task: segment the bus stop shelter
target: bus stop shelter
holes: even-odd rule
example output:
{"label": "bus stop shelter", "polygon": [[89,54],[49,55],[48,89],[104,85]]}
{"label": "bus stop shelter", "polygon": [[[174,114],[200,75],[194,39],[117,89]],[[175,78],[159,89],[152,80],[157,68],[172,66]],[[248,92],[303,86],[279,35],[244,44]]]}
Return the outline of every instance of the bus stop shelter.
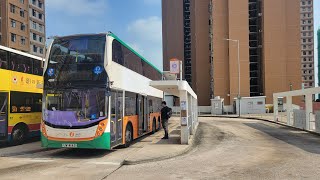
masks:
{"label": "bus stop shelter", "polygon": [[194,134],[196,129],[198,125],[198,105],[197,96],[195,93],[186,81],[174,80],[163,80],[161,81],[152,81],[150,82],[150,86],[172,95],[179,97],[180,101],[180,114],[181,136],[181,144],[188,144],[188,143],[190,136]]}

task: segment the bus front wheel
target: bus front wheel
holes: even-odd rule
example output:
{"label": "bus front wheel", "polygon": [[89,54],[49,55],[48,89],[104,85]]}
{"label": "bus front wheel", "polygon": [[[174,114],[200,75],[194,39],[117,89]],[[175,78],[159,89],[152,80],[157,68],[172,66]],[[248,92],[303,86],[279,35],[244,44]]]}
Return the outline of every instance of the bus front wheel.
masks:
{"label": "bus front wheel", "polygon": [[131,124],[128,124],[126,128],[125,135],[125,147],[129,147],[130,145],[133,140],[133,130]]}
{"label": "bus front wheel", "polygon": [[20,124],[16,126],[15,126],[12,131],[12,141],[13,145],[19,145],[25,142],[25,141],[27,137],[27,129],[24,125]]}

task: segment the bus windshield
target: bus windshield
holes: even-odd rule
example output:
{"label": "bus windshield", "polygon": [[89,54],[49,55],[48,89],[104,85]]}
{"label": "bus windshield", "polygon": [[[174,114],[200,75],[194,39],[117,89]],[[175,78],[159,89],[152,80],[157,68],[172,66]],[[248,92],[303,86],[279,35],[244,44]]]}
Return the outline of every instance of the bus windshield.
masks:
{"label": "bus windshield", "polygon": [[83,126],[91,124],[95,122],[99,122],[107,117],[105,94],[105,90],[97,89],[91,90],[66,90],[62,91],[56,90],[50,90],[46,92],[46,107],[45,112],[44,121],[54,126],[61,126],[70,127],[79,126]]}
{"label": "bus windshield", "polygon": [[93,86],[98,87],[105,87],[107,83],[107,74],[104,68],[104,60],[106,40],[106,35],[88,35],[86,36],[76,36],[64,37],[55,39],[52,45],[50,53],[48,60],[48,66],[45,73],[45,88],[50,89],[62,88],[83,87]]}

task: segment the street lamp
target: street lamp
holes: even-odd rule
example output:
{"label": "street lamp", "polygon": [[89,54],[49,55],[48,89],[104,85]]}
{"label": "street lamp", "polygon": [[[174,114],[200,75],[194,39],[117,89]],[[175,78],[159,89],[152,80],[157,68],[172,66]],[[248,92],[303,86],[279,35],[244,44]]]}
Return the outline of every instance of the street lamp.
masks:
{"label": "street lamp", "polygon": [[240,103],[241,96],[240,95],[240,83],[241,85],[240,80],[240,49],[239,40],[230,39],[226,39],[224,40],[229,41],[236,42],[237,44],[237,50],[238,56],[237,54],[238,66],[238,97],[237,97],[239,101],[239,117],[241,116]]}

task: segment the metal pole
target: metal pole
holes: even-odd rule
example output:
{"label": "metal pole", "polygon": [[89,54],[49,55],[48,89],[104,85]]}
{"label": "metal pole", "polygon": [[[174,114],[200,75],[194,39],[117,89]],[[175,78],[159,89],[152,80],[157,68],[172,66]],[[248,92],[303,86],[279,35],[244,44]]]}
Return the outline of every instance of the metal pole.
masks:
{"label": "metal pole", "polygon": [[237,49],[238,53],[237,51],[238,57],[237,55],[238,65],[238,96],[237,98],[239,102],[237,103],[239,103],[238,107],[239,109],[239,113],[238,117],[242,116],[241,115],[241,104],[240,106],[241,102],[241,98],[240,93],[241,95],[240,91],[241,93],[240,88],[241,88],[240,85],[241,84],[240,79],[241,79],[240,76],[240,40],[229,39],[225,39],[226,41],[230,41],[237,42]]}
{"label": "metal pole", "polygon": [[238,92],[239,106],[239,118],[241,115],[241,107],[240,109],[241,105],[240,105],[241,103],[240,88],[240,83],[241,85],[240,80],[240,45],[239,40],[237,40],[238,54]]}
{"label": "metal pole", "polygon": [[180,81],[182,81],[182,73],[183,73],[182,69],[183,69],[182,61],[179,61],[180,67]]}

